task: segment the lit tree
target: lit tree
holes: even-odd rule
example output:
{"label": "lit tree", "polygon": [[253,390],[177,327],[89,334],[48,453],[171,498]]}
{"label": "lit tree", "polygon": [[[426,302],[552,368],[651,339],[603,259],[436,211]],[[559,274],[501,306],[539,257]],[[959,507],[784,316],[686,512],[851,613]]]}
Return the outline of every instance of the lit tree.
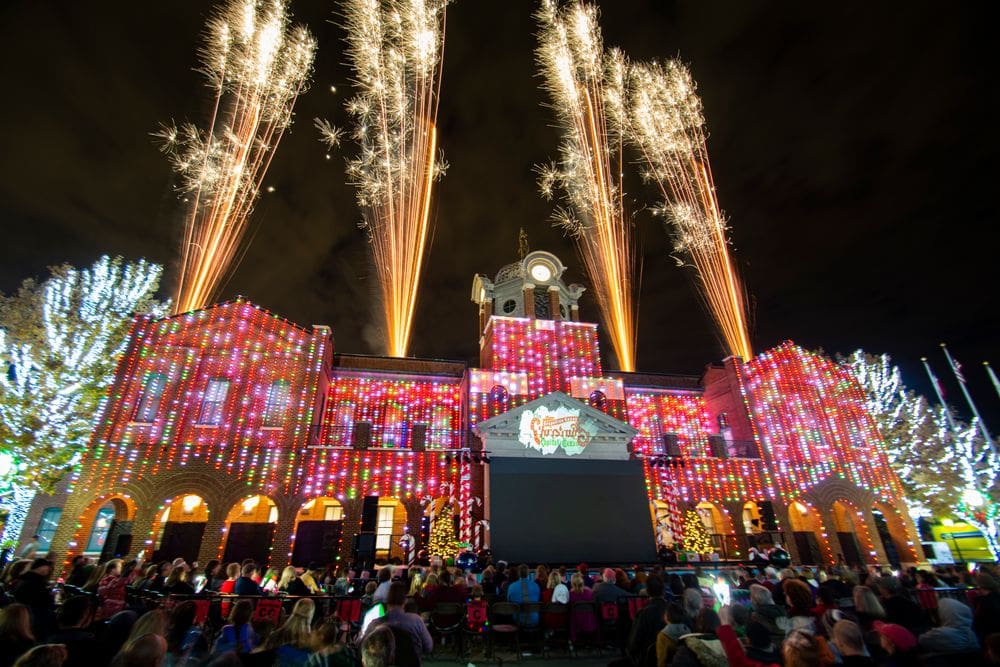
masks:
{"label": "lit tree", "polygon": [[0,483],[9,515],[3,532],[6,539],[17,539],[29,504],[36,492],[51,492],[72,466],[87,442],[124,346],[133,314],[164,314],[166,306],[153,300],[162,268],[142,260],[135,262],[104,256],[89,268],[78,270],[66,265],[51,268],[51,276],[42,283],[27,279],[15,295],[0,297],[0,442]]}
{"label": "lit tree", "polygon": [[685,516],[683,544],[686,551],[701,554],[711,553],[713,549],[712,541],[701,518],[695,510],[688,510]]}
{"label": "lit tree", "polygon": [[451,504],[445,504],[433,520],[429,537],[428,549],[431,556],[439,556],[443,558],[454,557],[457,551],[457,539],[453,520],[454,513]]}
{"label": "lit tree", "polygon": [[998,519],[1000,515],[1000,494],[997,489],[1000,478],[1000,459],[975,424],[965,424],[949,413],[946,407],[929,403],[924,397],[906,388],[901,379],[899,370],[888,355],[872,355],[859,350],[840,360],[856,375],[867,396],[868,408],[880,431],[890,463],[900,477],[913,511],[917,514],[956,515],[982,531],[995,555],[1000,555],[1000,545]]}

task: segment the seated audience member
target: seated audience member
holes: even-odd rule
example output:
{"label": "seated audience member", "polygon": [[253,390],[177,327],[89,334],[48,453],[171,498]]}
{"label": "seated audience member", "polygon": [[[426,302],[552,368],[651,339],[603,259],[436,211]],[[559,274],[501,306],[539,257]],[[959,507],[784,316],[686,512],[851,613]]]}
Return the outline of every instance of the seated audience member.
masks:
{"label": "seated audience member", "polygon": [[672,667],[724,667],[729,663],[722,643],[717,636],[716,632],[721,624],[718,614],[710,608],[702,608],[697,617],[693,633],[686,635],[681,638],[679,646],[671,664]]}
{"label": "seated audience member", "polygon": [[71,564],[71,570],[65,581],[66,585],[78,587],[82,587],[89,578],[91,567],[92,567],[88,558],[81,555],[73,557]]}
{"label": "seated audience member", "polygon": [[206,651],[205,641],[201,628],[195,623],[197,608],[194,601],[188,600],[177,605],[171,612],[167,631],[165,637],[167,644],[167,657],[169,664],[173,667],[180,667],[190,664],[198,664]]}
{"label": "seated audience member", "polygon": [[782,583],[782,589],[785,595],[788,606],[787,613],[791,628],[802,628],[813,632],[817,632],[816,618],[812,610],[814,606],[812,591],[806,583],[798,579],[792,578],[786,578]]}
{"label": "seated audience member", "polygon": [[278,591],[291,596],[304,596],[310,593],[309,589],[297,574],[295,567],[291,566],[286,566],[283,571],[276,587]]}
{"label": "seated audience member", "polygon": [[849,620],[840,620],[833,626],[832,635],[832,643],[840,657],[840,664],[850,667],[875,667],[876,663],[867,653],[865,646],[861,629],[859,625]]}
{"label": "seated audience member", "polygon": [[167,652],[167,643],[163,636],[151,633],[147,633],[138,637],[133,641],[127,644],[123,652],[121,663],[122,667],[160,667],[164,665]]}
{"label": "seated audience member", "polygon": [[30,611],[26,605],[15,602],[0,610],[0,667],[9,667],[23,654],[33,647],[36,643],[31,627]]}
{"label": "seated audience member", "polygon": [[662,579],[657,576],[647,577],[646,584],[646,590],[650,601],[634,618],[627,642],[627,653],[632,659],[634,664],[641,664],[650,653],[650,649],[656,645],[660,632],[664,627],[668,604],[664,597],[664,585]]}
{"label": "seated audience member", "polygon": [[664,626],[657,635],[656,642],[657,667],[666,667],[670,664],[680,645],[681,637],[691,634],[691,629],[686,623],[686,616],[683,608],[679,603],[673,602],[668,605],[664,614]]}
{"label": "seated audience member", "polygon": [[972,629],[972,611],[966,604],[951,598],[942,598],[938,604],[938,613],[941,623],[940,627],[935,628],[919,635],[918,642],[920,647],[925,651],[937,653],[969,653],[979,651],[980,647],[979,641]]}
{"label": "seated audience member", "polygon": [[316,606],[311,598],[302,598],[296,602],[289,617],[282,626],[270,634],[264,642],[261,651],[266,652],[273,652],[275,667],[297,667],[304,666],[311,652],[311,626]]}
{"label": "seated audience member", "polygon": [[917,638],[908,630],[899,625],[887,623],[876,623],[875,629],[880,639],[880,645],[887,657],[881,663],[880,667],[916,667],[919,663],[917,653]]}
{"label": "seated audience member", "polygon": [[205,568],[206,585],[203,590],[211,592],[218,592],[222,582],[225,580],[224,574],[224,570],[220,561],[213,559],[208,562]]}
{"label": "seated audience member", "polygon": [[173,565],[169,562],[164,561],[158,564],[154,575],[149,582],[147,588],[152,591],[161,592],[167,578],[173,570]]}
{"label": "seated audience member", "polygon": [[363,667],[387,667],[395,662],[395,640],[391,630],[388,626],[376,628],[367,632],[361,643],[361,661]]}
{"label": "seated audience member", "polygon": [[904,594],[900,581],[894,576],[883,576],[868,580],[878,594],[885,612],[885,621],[903,626],[915,634],[919,634],[928,627],[927,621],[919,605]]}
{"label": "seated audience member", "polygon": [[373,601],[377,603],[385,603],[386,597],[390,586],[392,582],[393,572],[393,567],[390,565],[386,565],[379,570],[376,578],[377,586],[373,596]]}
{"label": "seated audience member", "polygon": [[782,654],[784,667],[829,667],[835,664],[835,659],[823,639],[805,630],[796,629],[791,631],[783,643]]}
{"label": "seated audience member", "polygon": [[[528,566],[523,564],[518,566],[517,571],[518,578],[509,583],[507,589],[507,600],[517,604],[532,603],[536,603],[540,601],[540,590],[537,584],[530,575]],[[531,625],[538,625],[538,613],[533,613],[528,615],[522,622]]]}
{"label": "seated audience member", "polygon": [[100,600],[100,606],[95,617],[99,619],[106,619],[123,610],[126,605],[126,588],[137,575],[137,571],[133,568],[130,572],[126,573],[123,566],[123,561],[119,559],[114,559],[108,562],[105,575],[99,583],[96,591]]}
{"label": "seated audience member", "polygon": [[14,667],[61,667],[66,664],[67,654],[67,650],[65,646],[60,644],[44,644],[35,647],[26,652],[14,663]]}
{"label": "seated audience member", "polygon": [[746,628],[746,639],[745,654],[746,658],[767,665],[781,663],[780,646],[775,644],[771,634],[766,626],[756,621],[750,621]]}
{"label": "seated audience member", "polygon": [[563,581],[561,576],[558,570],[553,570],[548,576],[545,592],[543,594],[543,601],[552,603],[567,604],[569,601],[569,589]]}
{"label": "seated audience member", "polygon": [[333,618],[327,618],[313,634],[313,652],[305,667],[356,667],[360,660],[358,653],[353,645],[344,644],[339,642],[341,631],[339,620]]}
{"label": "seated audience member", "polygon": [[241,566],[237,563],[229,563],[225,568],[226,578],[219,585],[218,592],[226,594],[233,594],[234,592],[236,582],[241,573]]}
{"label": "seated audience member", "polygon": [[55,613],[55,603],[49,589],[49,580],[52,570],[52,563],[44,558],[38,558],[31,562],[30,569],[22,574],[13,589],[13,596],[16,602],[26,605],[31,613],[32,630],[36,637],[45,636],[54,625]]}
{"label": "seated audience member", "polygon": [[577,571],[571,576],[569,599],[571,607],[570,626],[570,641],[576,641],[578,636],[586,634],[592,635],[598,631],[597,614],[593,610],[573,609],[572,605],[579,602],[593,602],[593,592],[584,586],[584,577]]}
{"label": "seated audience member", "polygon": [[57,630],[46,639],[47,643],[65,645],[68,655],[65,663],[66,667],[84,667],[94,664],[96,656],[101,653],[97,640],[93,632],[88,629],[94,619],[94,613],[90,597],[78,596],[67,599],[62,605],[57,615]]}
{"label": "seated audience member", "polygon": [[594,600],[600,604],[611,602],[616,602],[622,597],[630,595],[630,592],[618,586],[616,582],[617,576],[615,572],[612,568],[605,568],[602,573],[602,582],[594,587]]}
{"label": "seated audience member", "polygon": [[871,588],[859,585],[854,587],[853,591],[854,609],[854,614],[857,619],[857,621],[864,631],[871,631],[876,622],[884,622],[886,619],[886,612],[879,599]]}
{"label": "seated audience member", "polygon": [[255,580],[255,576],[259,573],[256,563],[250,562],[242,566],[241,571],[241,576],[236,580],[232,591],[237,595],[246,596],[258,596],[263,595],[263,591],[260,586]]}
{"label": "seated audience member", "polygon": [[382,627],[404,631],[410,636],[415,650],[418,656],[430,653],[433,649],[433,642],[425,624],[418,614],[406,612],[404,608],[406,600],[406,586],[401,582],[391,582],[386,598],[386,611],[384,616],[375,620],[370,624],[365,638],[376,629]]}
{"label": "seated audience member", "polygon": [[99,639],[101,646],[101,653],[105,658],[102,663],[110,662],[111,658],[118,653],[128,638],[132,629],[139,617],[135,610],[123,610],[110,618],[105,624],[99,635]]}
{"label": "seated audience member", "polygon": [[192,595],[195,593],[194,588],[188,580],[189,569],[186,564],[180,564],[173,567],[170,573],[164,581],[162,589],[165,594],[172,595]]}
{"label": "seated audience member", "polygon": [[259,643],[259,638],[253,629],[250,622],[252,618],[254,607],[250,600],[239,600],[233,607],[229,617],[229,623],[222,628],[212,651],[213,655],[233,651],[240,653],[250,653]]}

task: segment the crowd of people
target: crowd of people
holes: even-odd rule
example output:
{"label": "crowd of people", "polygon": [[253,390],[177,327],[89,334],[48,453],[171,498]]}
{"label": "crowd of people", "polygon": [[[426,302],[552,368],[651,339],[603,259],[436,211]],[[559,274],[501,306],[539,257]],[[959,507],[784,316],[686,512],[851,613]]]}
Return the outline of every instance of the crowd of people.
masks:
{"label": "crowd of people", "polygon": [[[53,564],[44,558],[11,562],[0,576],[0,667],[101,665],[132,666],[250,665],[368,667],[417,665],[434,648],[433,631],[462,620],[463,609],[508,601],[519,610],[509,621],[544,638],[565,631],[570,646],[617,647],[622,651],[612,667],[831,666],[908,666],[946,655],[946,664],[1000,663],[1000,571],[988,566],[973,574],[961,569],[895,573],[843,568],[724,568],[711,575],[693,568],[672,572],[661,567],[593,570],[584,564],[571,568],[487,563],[475,574],[436,560],[428,567],[381,567],[373,576],[333,567],[267,569],[253,562],[190,564],[180,559],[141,566],[116,560],[98,564],[77,556],[59,586],[52,586]],[[360,613],[380,603],[384,612],[362,631],[360,623],[320,613],[316,595],[358,598]],[[277,620],[258,618],[254,612],[257,599],[290,597]],[[196,598],[222,596],[220,623],[210,623],[198,610]],[[567,606],[567,613],[553,613],[550,603]],[[627,602],[628,613],[605,614]],[[439,618],[445,607],[458,618]],[[148,600],[161,601],[150,610]]]}

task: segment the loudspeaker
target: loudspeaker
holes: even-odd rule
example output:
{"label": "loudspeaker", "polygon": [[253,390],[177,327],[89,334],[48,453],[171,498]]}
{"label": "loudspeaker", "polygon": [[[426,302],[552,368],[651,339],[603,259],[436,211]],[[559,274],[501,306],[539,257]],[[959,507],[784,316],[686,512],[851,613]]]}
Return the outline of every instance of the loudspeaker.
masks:
{"label": "loudspeaker", "polygon": [[352,445],[355,450],[368,450],[371,439],[371,423],[360,421],[354,424],[352,435]]}
{"label": "loudspeaker", "polygon": [[411,449],[415,452],[424,452],[426,448],[426,444],[427,424],[419,423],[413,425],[411,433]]}
{"label": "loudspeaker", "polygon": [[775,513],[773,505],[771,501],[762,501],[757,503],[761,517],[761,528],[766,531],[777,531],[777,525]]}
{"label": "loudspeaker", "polygon": [[708,439],[710,452],[711,456],[717,458],[728,458],[728,450],[726,441],[724,437],[720,435],[709,435]]}
{"label": "loudspeaker", "polygon": [[378,496],[365,496],[363,502],[362,508],[361,529],[361,533],[375,533],[376,529],[378,510]]}
{"label": "loudspeaker", "polygon": [[666,433],[662,435],[663,439],[664,454],[669,457],[680,458],[682,455],[679,444],[678,434],[674,433]]}
{"label": "loudspeaker", "polygon": [[374,562],[375,554],[376,537],[374,533],[361,533],[355,535],[353,554],[356,566],[360,569],[369,569]]}

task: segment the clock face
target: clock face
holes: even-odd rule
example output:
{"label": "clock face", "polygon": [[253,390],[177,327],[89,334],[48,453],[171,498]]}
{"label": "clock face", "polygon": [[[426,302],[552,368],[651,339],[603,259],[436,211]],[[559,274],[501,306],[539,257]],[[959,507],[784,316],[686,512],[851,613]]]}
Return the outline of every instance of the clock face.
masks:
{"label": "clock face", "polygon": [[540,262],[530,266],[530,274],[533,279],[539,282],[548,282],[552,277],[552,269],[546,264]]}

